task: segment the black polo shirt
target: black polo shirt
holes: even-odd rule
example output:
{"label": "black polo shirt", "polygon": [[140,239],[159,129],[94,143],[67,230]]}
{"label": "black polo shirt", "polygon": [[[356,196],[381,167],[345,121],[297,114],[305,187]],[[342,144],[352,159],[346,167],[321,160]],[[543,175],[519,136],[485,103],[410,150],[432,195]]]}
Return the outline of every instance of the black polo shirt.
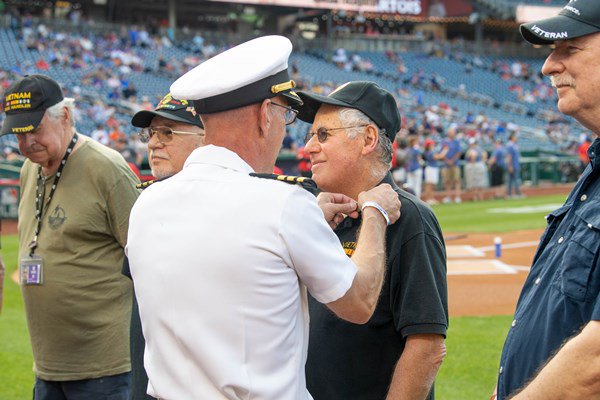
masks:
{"label": "black polo shirt", "polygon": [[600,140],[596,139],[589,148],[590,164],[584,172],[562,207],[547,216],[548,225],[534,257],[533,264],[520,296],[513,321],[505,342],[500,363],[498,383],[498,399],[504,399],[526,384],[567,339],[577,334],[591,320],[600,320],[600,157]]}
{"label": "black polo shirt", "polygon": [[[402,203],[400,220],[388,227],[386,241],[386,273],[381,295],[374,314],[366,325],[357,325],[342,320],[336,316],[325,306],[309,298],[310,322],[310,332],[308,356],[306,368],[308,390],[315,400],[378,400],[385,399],[396,364],[404,348],[406,337],[415,334],[439,334],[445,336],[448,324],[446,265],[446,254],[442,233],[434,213],[426,204],[410,194],[398,188],[388,173],[383,182],[391,184],[397,192]],[[335,230],[348,256],[352,255],[355,249],[360,221],[347,218]],[[433,399],[433,391],[429,398]]]}

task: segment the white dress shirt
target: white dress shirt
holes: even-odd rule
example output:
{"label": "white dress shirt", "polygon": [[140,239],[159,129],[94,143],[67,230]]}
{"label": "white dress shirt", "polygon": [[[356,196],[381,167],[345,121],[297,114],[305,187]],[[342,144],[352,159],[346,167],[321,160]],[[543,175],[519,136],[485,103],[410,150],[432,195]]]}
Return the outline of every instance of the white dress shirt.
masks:
{"label": "white dress shirt", "polygon": [[127,251],[138,300],[146,347],[144,362],[149,378],[148,394],[168,400],[213,399],[312,399],[306,389],[304,372],[308,338],[308,317],[306,289],[320,302],[329,303],[342,297],[350,287],[356,273],[356,267],[345,254],[337,238],[326,222],[314,196],[298,186],[249,176],[253,169],[236,154],[222,147],[209,145],[195,150],[186,161],[183,171],[168,180],[154,184],[143,192],[131,212]]}

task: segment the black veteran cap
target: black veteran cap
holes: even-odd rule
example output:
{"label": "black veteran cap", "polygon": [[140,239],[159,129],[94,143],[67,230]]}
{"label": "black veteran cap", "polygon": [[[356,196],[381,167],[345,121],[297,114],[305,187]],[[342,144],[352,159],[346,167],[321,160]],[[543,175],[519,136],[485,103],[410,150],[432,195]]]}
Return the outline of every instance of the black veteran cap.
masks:
{"label": "black veteran cap", "polygon": [[303,103],[293,90],[296,85],[294,81],[290,79],[288,71],[288,59],[292,49],[292,44],[286,37],[273,35],[257,38],[241,44],[221,53],[199,65],[181,77],[171,85],[170,91],[175,98],[193,100],[196,110],[201,114],[207,114],[230,110],[256,103],[280,95],[285,97],[291,106],[296,106]]}
{"label": "black veteran cap", "polygon": [[400,128],[400,116],[396,102],[392,94],[378,86],[376,83],[368,81],[355,81],[346,83],[335,89],[332,93],[327,96],[323,96],[306,92],[297,92],[304,103],[299,109],[298,118],[306,122],[313,123],[317,112],[322,103],[340,107],[357,109],[364,113],[376,123],[378,127],[385,130],[385,134],[393,141]]}
{"label": "black veteran cap", "polygon": [[533,44],[546,45],[553,44],[553,41],[571,39],[598,32],[600,32],[600,3],[596,0],[571,0],[560,12],[557,16],[521,25],[520,31],[525,40]]}
{"label": "black veteran cap", "polygon": [[169,92],[161,101],[157,106],[154,111],[144,110],[137,112],[133,117],[131,123],[134,127],[144,128],[148,127],[155,116],[159,116],[169,120],[194,125],[203,128],[201,120],[192,103],[186,100],[182,100],[174,99]]}
{"label": "black veteran cap", "polygon": [[48,77],[41,75],[28,75],[13,84],[5,91],[3,103],[3,108],[6,114],[6,118],[3,124],[0,135],[11,134],[29,133],[36,129],[43,117],[46,109],[58,103],[64,99],[64,95],[58,83]]}

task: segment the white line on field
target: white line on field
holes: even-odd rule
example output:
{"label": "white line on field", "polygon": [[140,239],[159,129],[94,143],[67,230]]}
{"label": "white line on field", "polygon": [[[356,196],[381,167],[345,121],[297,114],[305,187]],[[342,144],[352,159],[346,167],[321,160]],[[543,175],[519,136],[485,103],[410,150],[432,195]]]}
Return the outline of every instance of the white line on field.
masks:
{"label": "white line on field", "polygon": [[[512,249],[537,246],[539,243],[539,241],[532,241],[528,242],[514,243],[508,244],[504,244],[502,245],[502,249]],[[484,252],[492,251],[496,250],[494,245],[490,246],[479,247],[475,249]]]}

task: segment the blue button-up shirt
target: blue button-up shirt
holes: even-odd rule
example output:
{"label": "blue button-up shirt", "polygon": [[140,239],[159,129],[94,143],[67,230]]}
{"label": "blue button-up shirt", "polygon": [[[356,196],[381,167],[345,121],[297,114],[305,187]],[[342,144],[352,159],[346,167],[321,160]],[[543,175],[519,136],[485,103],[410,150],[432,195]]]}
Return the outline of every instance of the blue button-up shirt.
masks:
{"label": "blue button-up shirt", "polygon": [[600,320],[600,156],[600,139],[596,139],[588,151],[591,162],[562,207],[547,216],[548,226],[542,237],[534,258],[533,264],[520,296],[513,321],[505,342],[500,363],[498,383],[498,399],[505,399],[535,376],[536,371],[557,351],[565,340],[577,334],[591,320]]}

